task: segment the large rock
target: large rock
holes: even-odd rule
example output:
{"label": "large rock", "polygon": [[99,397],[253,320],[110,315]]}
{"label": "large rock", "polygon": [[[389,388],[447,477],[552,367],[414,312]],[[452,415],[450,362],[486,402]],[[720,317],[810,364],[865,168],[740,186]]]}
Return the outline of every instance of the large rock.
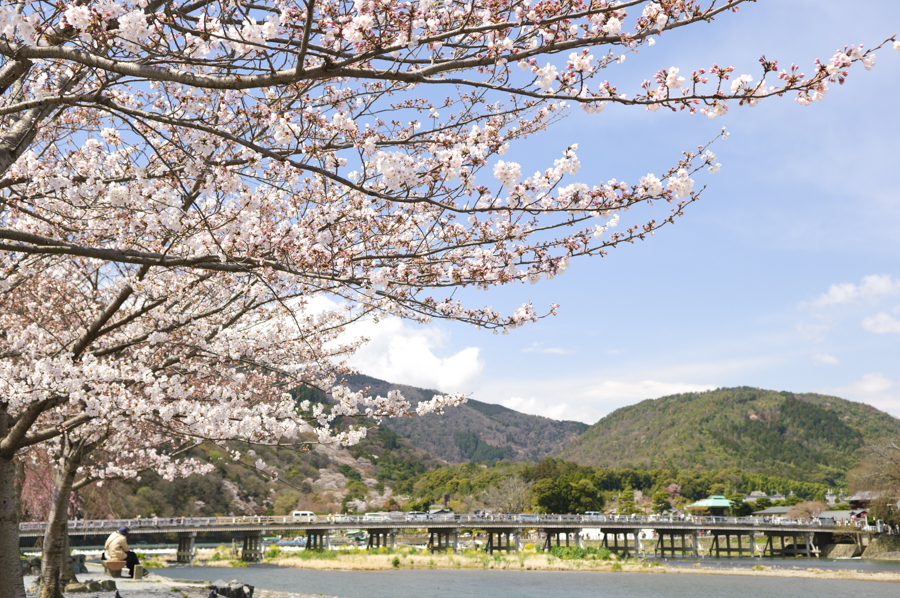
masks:
{"label": "large rock", "polygon": [[85,593],[89,591],[88,584],[75,582],[71,582],[65,586],[64,593]]}
{"label": "large rock", "polygon": [[73,572],[76,574],[85,574],[89,572],[86,566],[85,561],[86,557],[82,553],[77,555],[71,555]]}
{"label": "large rock", "polygon": [[114,580],[101,580],[100,583],[104,591],[114,591],[117,589],[116,584]]}
{"label": "large rock", "polygon": [[236,581],[226,582],[218,580],[207,586],[207,589],[214,590],[220,596],[227,598],[253,598],[254,587],[248,584],[244,584]]}
{"label": "large rock", "polygon": [[90,581],[86,583],[86,584],[90,592],[98,592],[103,590],[102,584],[98,581]]}

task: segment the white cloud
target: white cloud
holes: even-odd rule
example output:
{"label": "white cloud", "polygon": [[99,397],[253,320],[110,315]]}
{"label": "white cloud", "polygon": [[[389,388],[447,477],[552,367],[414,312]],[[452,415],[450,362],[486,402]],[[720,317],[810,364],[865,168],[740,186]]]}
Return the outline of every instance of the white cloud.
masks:
{"label": "white cloud", "polygon": [[468,347],[448,356],[440,357],[435,352],[445,345],[449,337],[440,326],[417,327],[397,318],[388,318],[376,324],[370,321],[355,324],[352,328],[353,335],[370,338],[348,362],[362,373],[391,382],[435,389],[445,392],[469,392],[475,379],[481,372],[484,365],[480,358],[480,348]]}
{"label": "white cloud", "polygon": [[865,374],[862,378],[846,386],[833,389],[829,393],[834,395],[869,404],[896,417],[900,417],[900,384],[878,372]]}
{"label": "white cloud", "polygon": [[525,380],[491,380],[479,387],[473,398],[486,402],[501,404],[509,408],[526,413],[558,419],[579,421],[592,424],[614,409],[646,399],[687,392],[696,392],[713,389],[716,385],[710,385],[644,380],[636,381],[562,377],[555,376],[550,378]]}
{"label": "white cloud", "polygon": [[843,283],[831,285],[828,291],[811,302],[815,306],[820,307],[850,303],[860,300],[871,300],[890,295],[900,294],[900,280],[893,280],[891,275],[871,275],[863,277],[861,284]]}
{"label": "white cloud", "polygon": [[522,350],[522,352],[529,353],[555,354],[562,355],[573,353],[571,350],[558,347],[544,347],[542,343],[536,342]]}
{"label": "white cloud", "polygon": [[900,321],[886,313],[882,312],[872,317],[865,318],[862,322],[862,327],[867,331],[880,334],[887,333],[896,333],[900,334]]}
{"label": "white cloud", "polygon": [[839,360],[834,356],[826,354],[818,354],[813,356],[813,361],[818,364],[825,365],[839,365]]}
{"label": "white cloud", "polygon": [[796,330],[800,333],[801,337],[807,340],[818,342],[824,341],[826,337],[826,333],[832,328],[833,324],[825,319],[819,318],[816,323],[806,322],[801,322],[796,325]]}
{"label": "white cloud", "polygon": [[[524,413],[542,416],[557,420],[572,420],[576,418],[570,417],[571,406],[565,402],[547,402],[534,397],[525,398],[516,396],[499,402],[506,407]],[[591,421],[581,420],[587,423],[593,423],[603,415],[591,418]]]}

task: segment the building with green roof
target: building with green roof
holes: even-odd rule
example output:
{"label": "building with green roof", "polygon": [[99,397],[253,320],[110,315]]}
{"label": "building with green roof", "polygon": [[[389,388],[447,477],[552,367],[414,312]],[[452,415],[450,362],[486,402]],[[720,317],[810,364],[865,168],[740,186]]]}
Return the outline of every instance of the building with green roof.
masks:
{"label": "building with green roof", "polygon": [[727,516],[729,510],[732,506],[734,502],[721,495],[713,495],[685,507],[696,514],[704,514],[716,516]]}

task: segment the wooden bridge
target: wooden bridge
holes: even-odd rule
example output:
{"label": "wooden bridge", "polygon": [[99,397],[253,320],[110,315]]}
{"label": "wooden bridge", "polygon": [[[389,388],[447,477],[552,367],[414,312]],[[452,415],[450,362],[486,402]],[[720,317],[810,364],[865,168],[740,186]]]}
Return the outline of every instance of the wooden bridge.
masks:
{"label": "wooden bridge", "polygon": [[[179,542],[177,562],[190,562],[195,556],[195,540],[198,533],[219,532],[231,533],[243,539],[242,559],[253,563],[262,559],[262,535],[278,532],[305,532],[307,549],[329,548],[331,536],[337,531],[366,530],[369,548],[395,545],[397,532],[426,529],[431,550],[457,549],[461,529],[484,531],[487,551],[518,551],[522,532],[536,530],[545,537],[541,548],[548,550],[555,546],[583,546],[584,532],[600,534],[602,546],[622,555],[652,552],[659,556],[761,557],[766,556],[819,556],[819,547],[836,539],[862,546],[872,532],[860,527],[829,525],[817,520],[791,520],[750,517],[681,517],[570,515],[492,515],[444,514],[432,516],[397,514],[339,515],[312,518],[259,516],[225,517],[157,518],[120,520],[69,520],[69,535],[106,535],[124,526],[129,528],[131,535],[154,534],[176,534]],[[20,523],[20,537],[43,536],[45,523]]]}

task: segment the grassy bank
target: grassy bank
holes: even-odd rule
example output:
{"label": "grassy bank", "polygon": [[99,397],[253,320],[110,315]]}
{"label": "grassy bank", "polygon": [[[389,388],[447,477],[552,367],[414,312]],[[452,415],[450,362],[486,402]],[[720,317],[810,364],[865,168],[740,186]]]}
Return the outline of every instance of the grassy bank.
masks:
{"label": "grassy bank", "polygon": [[[341,571],[367,571],[441,569],[466,569],[528,571],[549,571],[622,572],[656,574],[737,575],[756,577],[781,577],[900,582],[900,573],[870,573],[851,570],[831,571],[815,568],[815,559],[798,559],[796,568],[776,568],[760,563],[751,568],[734,568],[704,567],[702,563],[695,563],[692,567],[667,566],[666,562],[653,559],[619,558],[604,549],[556,549],[554,554],[526,551],[518,553],[488,555],[482,552],[464,551],[456,554],[446,553],[430,553],[412,548],[405,548],[391,551],[383,548],[369,551],[313,551],[283,552],[270,549],[264,561],[267,564],[316,570]],[[203,566],[248,566],[243,563],[222,556],[220,551],[218,559],[214,558],[217,551],[202,551],[194,565]]]}

